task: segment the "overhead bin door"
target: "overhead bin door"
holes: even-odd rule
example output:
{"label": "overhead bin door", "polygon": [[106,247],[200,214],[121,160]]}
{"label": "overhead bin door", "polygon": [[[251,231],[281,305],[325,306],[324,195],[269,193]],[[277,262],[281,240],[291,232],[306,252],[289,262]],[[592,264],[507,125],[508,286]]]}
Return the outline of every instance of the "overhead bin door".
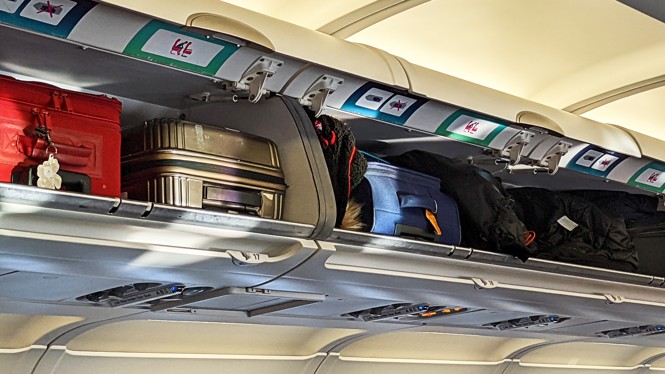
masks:
{"label": "overhead bin door", "polygon": [[[410,90],[434,99],[467,108],[476,110],[505,119],[510,119],[516,122],[520,121],[520,113],[527,111],[541,115],[550,120],[536,123],[524,123],[551,130],[557,133],[563,130],[562,135],[567,137],[596,145],[632,156],[641,156],[640,148],[630,136],[624,131],[615,127],[593,121],[589,121],[577,116],[485,87],[412,64],[403,59],[399,59],[407,73],[411,84]],[[553,121],[557,126],[551,126]]]}
{"label": "overhead bin door", "polygon": [[[296,308],[283,313],[290,315],[309,315],[357,319],[372,323],[416,324],[425,322],[424,319],[400,318],[404,315],[420,315],[423,308],[448,309],[449,322],[444,315],[436,322],[444,325],[469,324],[493,326],[493,322],[504,322],[521,326],[554,323],[553,327],[599,320],[634,321],[638,324],[661,324],[661,298],[664,290],[652,283],[653,277],[533,260],[523,263],[507,256],[463,248],[430,244],[402,239],[395,239],[364,234],[367,245],[358,245],[335,243],[321,243],[322,249],[301,266],[267,285],[276,289],[323,293],[329,295],[323,303]],[[474,311],[481,309],[515,312],[511,315],[475,317]],[[570,317],[576,321],[558,324]],[[549,316],[555,318],[544,322],[538,321]],[[468,316],[457,312],[469,312]]]}
{"label": "overhead bin door", "polygon": [[326,348],[363,330],[301,327],[297,326],[275,326],[242,324],[165,321],[123,321],[94,328],[68,340],[59,340],[46,354],[37,367],[37,373],[86,373],[93,364],[99,373],[117,373],[119,369],[128,372],[143,372],[180,373],[184,372],[215,373],[221,370],[242,373],[268,372],[275,373],[313,373],[326,355]]}

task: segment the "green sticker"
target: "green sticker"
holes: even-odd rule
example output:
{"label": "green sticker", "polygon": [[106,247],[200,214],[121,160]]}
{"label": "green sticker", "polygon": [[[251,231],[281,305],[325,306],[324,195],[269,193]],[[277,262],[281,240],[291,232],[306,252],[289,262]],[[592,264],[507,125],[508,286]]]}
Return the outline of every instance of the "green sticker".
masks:
{"label": "green sticker", "polygon": [[507,128],[507,126],[499,122],[500,120],[461,109],[455,112],[447,118],[444,121],[437,129],[435,133],[443,136],[486,147],[495,139],[497,135]]}
{"label": "green sticker", "polygon": [[215,75],[224,62],[239,48],[237,45],[216,39],[211,39],[204,36],[182,30],[176,26],[159,21],[153,20],[137,33],[124,50],[123,53],[132,56],[170,66],[208,75]]}
{"label": "green sticker", "polygon": [[665,165],[657,162],[653,162],[639,169],[628,182],[628,184],[634,186],[658,193],[663,192],[665,183]]}

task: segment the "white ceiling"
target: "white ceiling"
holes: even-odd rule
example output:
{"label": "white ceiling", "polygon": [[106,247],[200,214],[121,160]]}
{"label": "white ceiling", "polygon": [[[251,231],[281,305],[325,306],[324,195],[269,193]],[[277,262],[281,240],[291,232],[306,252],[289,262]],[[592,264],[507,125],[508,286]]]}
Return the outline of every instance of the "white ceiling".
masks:
{"label": "white ceiling", "polygon": [[[350,26],[345,32],[333,34],[349,41],[371,45],[406,59],[413,63],[560,109],[576,110],[579,102],[601,100],[602,106],[594,110],[580,109],[575,112],[593,119],[618,125],[665,140],[665,126],[659,122],[665,115],[665,106],[657,104],[665,102],[665,89],[655,89],[645,92],[639,88],[626,97],[610,95],[629,86],[633,89],[641,82],[665,75],[665,24],[618,1],[610,0],[386,0],[340,0],[314,3],[306,0],[224,0],[230,3],[305,27],[325,32],[338,29],[340,24]],[[645,0],[624,0],[632,3],[649,2]]]}

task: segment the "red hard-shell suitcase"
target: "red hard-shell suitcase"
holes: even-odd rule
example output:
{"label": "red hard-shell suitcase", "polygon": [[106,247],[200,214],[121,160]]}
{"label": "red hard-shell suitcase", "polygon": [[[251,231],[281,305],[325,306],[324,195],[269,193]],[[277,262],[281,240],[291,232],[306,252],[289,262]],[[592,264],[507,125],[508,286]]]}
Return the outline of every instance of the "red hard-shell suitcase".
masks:
{"label": "red hard-shell suitcase", "polygon": [[[66,90],[42,83],[20,81],[10,77],[0,76],[0,182],[26,183],[26,174],[34,173],[34,167],[48,159],[49,154],[53,152],[60,165],[60,169],[70,177],[64,179],[63,189],[106,196],[120,196],[120,122],[121,104],[118,100],[100,95],[93,95]],[[87,191],[76,186],[88,186]],[[70,184],[66,181],[76,180]]]}

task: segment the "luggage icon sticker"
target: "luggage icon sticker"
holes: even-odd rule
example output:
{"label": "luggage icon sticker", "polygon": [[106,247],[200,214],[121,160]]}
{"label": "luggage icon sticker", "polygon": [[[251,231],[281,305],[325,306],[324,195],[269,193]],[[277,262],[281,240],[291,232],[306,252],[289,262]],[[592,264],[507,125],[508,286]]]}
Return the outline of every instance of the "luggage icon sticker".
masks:
{"label": "luggage icon sticker", "polygon": [[96,3],[86,0],[31,0],[27,1],[23,0],[0,0],[0,22],[4,22],[12,24],[39,32],[65,38],[70,34],[74,27],[88,11],[94,7]]}
{"label": "luggage icon sticker", "polygon": [[11,13],[15,13],[16,11],[20,6],[23,2],[23,0],[0,0],[0,12]]}
{"label": "luggage icon sticker", "polygon": [[400,95],[396,95],[390,99],[387,105],[384,105],[380,110],[380,112],[400,117],[405,114],[409,107],[418,101],[415,99]]}
{"label": "luggage icon sticker", "polygon": [[488,146],[496,137],[500,133],[508,127],[501,120],[482,115],[465,110],[458,110],[445,119],[435,132],[437,134],[474,144],[484,146]]}
{"label": "luggage icon sticker", "polygon": [[60,23],[66,14],[74,8],[76,4],[74,1],[66,0],[48,0],[44,1],[38,0],[32,0],[29,4],[20,14],[23,17],[36,20],[42,22],[53,25],[56,25]]}
{"label": "luggage icon sticker", "polygon": [[412,114],[421,106],[427,102],[425,99],[408,96],[405,94],[374,83],[366,83],[354,92],[345,102],[340,109],[346,111],[381,120],[390,123],[400,125],[404,125]]}
{"label": "luggage icon sticker", "polygon": [[602,177],[607,177],[615,167],[628,157],[627,156],[614,152],[604,150],[598,147],[590,145],[579,152],[576,156],[571,159],[566,167],[567,168]]}
{"label": "luggage icon sticker", "polygon": [[378,110],[393,94],[390,92],[377,88],[372,88],[364,93],[355,103],[355,105],[364,108],[369,109],[373,111]]}
{"label": "luggage icon sticker", "polygon": [[664,192],[665,178],[665,165],[657,162],[652,162],[639,170],[627,183],[631,185],[655,192]]}
{"label": "luggage icon sticker", "polygon": [[159,21],[153,20],[137,33],[125,48],[123,53],[135,57],[208,75],[215,75],[222,65],[233,53],[239,49],[237,45],[216,39],[208,39],[204,36],[182,30],[176,26]]}

